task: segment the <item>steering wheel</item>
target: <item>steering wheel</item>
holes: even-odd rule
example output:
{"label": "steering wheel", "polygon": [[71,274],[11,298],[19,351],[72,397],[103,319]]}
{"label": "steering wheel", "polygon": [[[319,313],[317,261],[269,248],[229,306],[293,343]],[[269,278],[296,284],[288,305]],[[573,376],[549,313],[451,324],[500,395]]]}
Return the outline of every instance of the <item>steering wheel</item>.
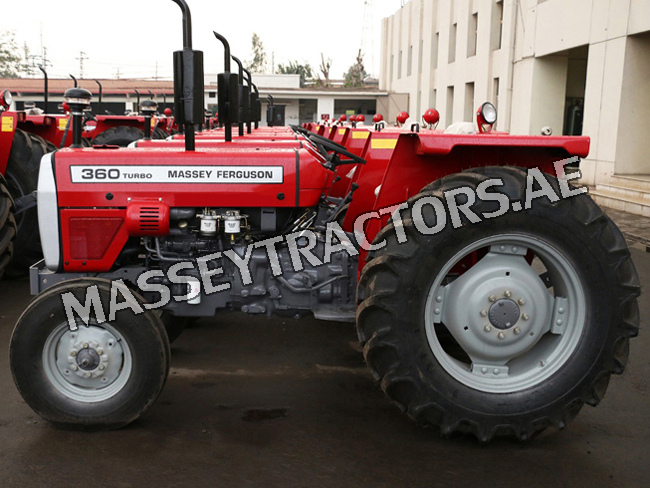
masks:
{"label": "steering wheel", "polygon": [[[315,144],[321,153],[327,158],[329,165],[334,167],[343,164],[350,164],[348,161],[360,164],[366,164],[366,160],[348,151],[346,147],[331,140],[301,127],[295,126],[290,126],[293,130],[303,135],[313,143]],[[337,162],[334,158],[338,159],[338,157],[329,154],[329,151],[339,154],[348,158],[347,160],[340,161],[340,158]]]}

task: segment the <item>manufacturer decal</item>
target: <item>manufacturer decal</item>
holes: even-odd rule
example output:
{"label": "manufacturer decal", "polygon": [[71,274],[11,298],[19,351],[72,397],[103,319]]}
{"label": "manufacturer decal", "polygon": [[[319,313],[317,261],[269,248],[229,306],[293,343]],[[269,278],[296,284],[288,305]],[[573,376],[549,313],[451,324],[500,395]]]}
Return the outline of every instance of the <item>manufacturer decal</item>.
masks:
{"label": "manufacturer decal", "polygon": [[283,183],[283,166],[180,166],[166,165],[162,166],[154,165],[74,165],[70,167],[72,183],[157,183],[230,184],[268,184]]}

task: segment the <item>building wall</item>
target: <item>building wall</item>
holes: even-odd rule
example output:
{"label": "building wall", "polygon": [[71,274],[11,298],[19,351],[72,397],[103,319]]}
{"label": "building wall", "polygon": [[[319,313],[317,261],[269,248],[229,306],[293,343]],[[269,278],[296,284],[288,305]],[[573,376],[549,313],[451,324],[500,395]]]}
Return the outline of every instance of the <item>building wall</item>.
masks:
{"label": "building wall", "polygon": [[436,107],[443,122],[469,121],[484,100],[496,103],[499,114],[497,129],[520,134],[539,134],[543,127],[550,126],[555,134],[562,134],[566,128],[568,97],[584,99],[582,133],[591,137],[591,153],[582,163],[583,178],[587,183],[606,182],[612,174],[650,173],[650,159],[643,156],[650,147],[650,140],[643,132],[643,116],[650,108],[650,0],[412,0],[390,17],[383,20],[380,88],[391,92],[408,94],[408,112],[418,118],[427,107]]}

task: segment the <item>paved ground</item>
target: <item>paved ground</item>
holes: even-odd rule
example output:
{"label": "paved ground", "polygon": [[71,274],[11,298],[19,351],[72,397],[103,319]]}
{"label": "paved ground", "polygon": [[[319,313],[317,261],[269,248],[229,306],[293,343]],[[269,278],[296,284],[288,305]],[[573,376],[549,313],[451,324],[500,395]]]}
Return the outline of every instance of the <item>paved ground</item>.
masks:
{"label": "paved ground", "polygon": [[[473,438],[461,437],[446,439],[411,422],[386,400],[368,373],[357,350],[352,326],[305,319],[300,321],[250,318],[237,313],[200,321],[177,341],[172,348],[173,362],[169,380],[159,400],[143,418],[121,431],[92,434],[56,430],[33,413],[17,393],[10,375],[7,350],[12,326],[29,300],[28,282],[0,281],[0,487],[66,487],[75,486],[146,487],[150,486],[233,487],[452,487],[637,487],[648,486],[650,473],[650,336],[646,330],[650,314],[650,301],[641,296],[642,332],[633,342],[627,374],[613,378],[604,401],[596,408],[585,407],[571,427],[562,432],[546,432],[529,444],[503,439],[481,447]],[[632,252],[645,289],[650,285],[650,254],[638,246]]]}

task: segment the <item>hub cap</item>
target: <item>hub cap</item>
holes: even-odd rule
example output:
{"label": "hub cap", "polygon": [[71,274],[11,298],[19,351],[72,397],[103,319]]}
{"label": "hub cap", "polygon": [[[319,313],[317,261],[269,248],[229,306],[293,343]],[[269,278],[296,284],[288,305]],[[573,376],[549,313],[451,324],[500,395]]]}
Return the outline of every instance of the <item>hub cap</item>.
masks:
{"label": "hub cap", "polygon": [[[425,311],[425,326],[430,347],[442,367],[457,380],[472,388],[489,392],[507,392],[521,390],[540,383],[559,370],[574,352],[584,326],[586,310],[584,292],[576,271],[559,250],[543,240],[527,235],[512,234],[483,239],[461,250],[443,268],[434,281],[428,294]],[[486,253],[481,259],[459,276],[451,273],[455,265],[472,253],[481,250]],[[446,328],[462,351],[444,346],[440,334]],[[550,279],[550,288],[547,280],[539,276],[545,273]],[[537,258],[529,265],[532,255]]]}
{"label": "hub cap", "polygon": [[43,365],[46,376],[52,385],[61,393],[71,399],[86,403],[100,402],[112,397],[124,387],[130,376],[132,369],[132,357],[128,345],[121,334],[108,323],[86,325],[80,324],[76,331],[71,331],[66,322],[55,328],[46,341],[43,351]]}

